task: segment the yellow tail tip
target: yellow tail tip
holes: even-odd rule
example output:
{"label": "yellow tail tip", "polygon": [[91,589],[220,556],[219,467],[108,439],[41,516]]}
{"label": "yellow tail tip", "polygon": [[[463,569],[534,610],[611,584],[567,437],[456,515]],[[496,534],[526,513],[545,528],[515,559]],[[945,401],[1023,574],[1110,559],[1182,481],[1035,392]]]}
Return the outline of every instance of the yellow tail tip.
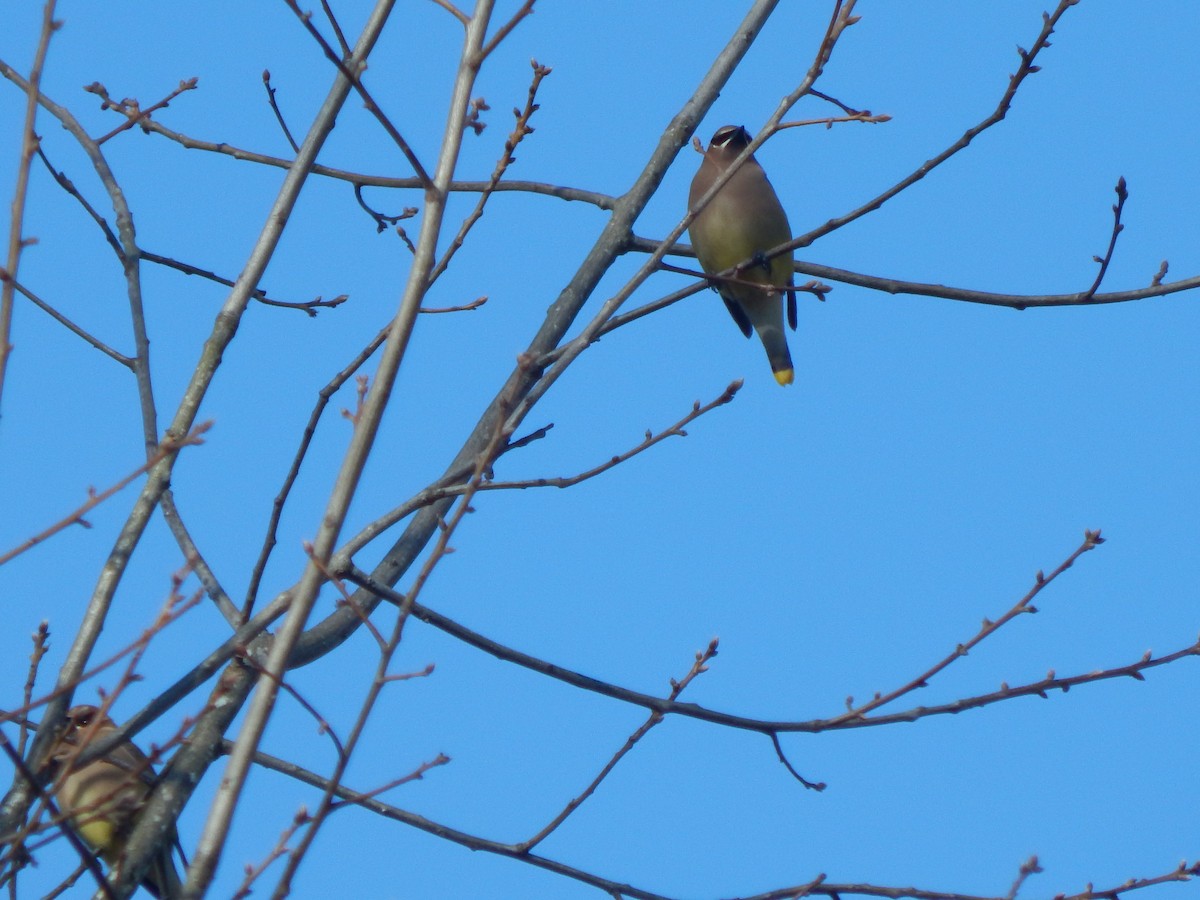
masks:
{"label": "yellow tail tip", "polygon": [[792,368],[787,368],[774,371],[774,376],[776,380],[782,387],[793,383],[794,377],[794,372]]}

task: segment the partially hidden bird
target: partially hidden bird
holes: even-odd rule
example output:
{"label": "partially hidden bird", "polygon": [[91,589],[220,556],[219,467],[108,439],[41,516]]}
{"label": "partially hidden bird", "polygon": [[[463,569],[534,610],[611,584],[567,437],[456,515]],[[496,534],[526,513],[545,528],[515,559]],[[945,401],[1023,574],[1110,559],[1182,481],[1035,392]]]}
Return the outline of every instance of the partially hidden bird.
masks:
{"label": "partially hidden bird", "polygon": [[[790,240],[791,233],[785,210],[759,162],[751,155],[742,162],[708,204],[696,214],[688,228],[693,249],[704,272],[711,277],[735,269],[729,276],[713,283],[738,327],[747,338],[757,330],[777,382],[782,385],[792,384],[795,372],[783,328],[783,299],[786,292],[790,327],[797,328],[792,253],[788,252],[767,260],[764,253]],[[689,191],[689,210],[694,210],[697,204],[752,140],[745,127],[728,125],[719,128],[713,136]]]}
{"label": "partially hidden bird", "polygon": [[[49,756],[54,778],[53,792],[59,806],[83,841],[111,866],[116,865],[123,855],[133,825],[155,782],[156,776],[149,759],[135,744],[127,740],[119,744],[105,756],[76,767],[73,763],[87,744],[105,737],[116,729],[115,722],[94,706],[80,704],[67,712],[67,724]],[[182,884],[172,858],[172,847],[178,845],[178,838],[172,828],[171,840],[162,847],[143,879],[142,884],[158,900],[174,900],[182,895]]]}

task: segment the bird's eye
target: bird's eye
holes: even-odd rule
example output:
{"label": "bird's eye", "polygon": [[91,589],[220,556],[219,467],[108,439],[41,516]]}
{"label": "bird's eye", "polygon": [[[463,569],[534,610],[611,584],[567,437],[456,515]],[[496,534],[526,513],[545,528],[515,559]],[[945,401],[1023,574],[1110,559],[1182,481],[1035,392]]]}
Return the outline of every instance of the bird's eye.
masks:
{"label": "bird's eye", "polygon": [[714,135],[711,142],[714,146],[722,146],[728,143],[732,137],[736,134],[738,128],[731,126],[727,126],[718,130]]}
{"label": "bird's eye", "polygon": [[715,133],[711,141],[712,146],[725,148],[748,144],[751,137],[743,126],[724,126]]}

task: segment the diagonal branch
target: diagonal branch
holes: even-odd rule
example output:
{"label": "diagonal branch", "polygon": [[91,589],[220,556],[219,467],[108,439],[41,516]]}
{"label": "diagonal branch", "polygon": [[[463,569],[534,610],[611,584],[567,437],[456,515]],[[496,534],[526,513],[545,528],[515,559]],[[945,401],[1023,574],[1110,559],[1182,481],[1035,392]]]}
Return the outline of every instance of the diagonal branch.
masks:
{"label": "diagonal branch", "polygon": [[[466,218],[445,252],[430,275],[430,282],[436,281],[445,271],[458,250],[462,246],[468,232],[481,217],[489,199],[510,165],[516,161],[513,152],[527,135],[532,134],[534,129],[527,124],[539,107],[535,100],[541,81],[552,72],[550,68],[540,65],[535,59],[531,63],[533,70],[533,78],[527,93],[526,105],[520,110],[514,109],[516,122],[505,142],[503,153],[487,183],[488,187],[482,192],[473,210]],[[532,6],[531,0],[527,5]]]}
{"label": "diagonal branch", "polygon": [[870,713],[917,689],[927,687],[930,680],[958,659],[965,657],[969,651],[1019,615],[1037,612],[1032,602],[1042,590],[1073,565],[1078,558],[1105,541],[1098,531],[1087,530],[1083,543],[1047,576],[1040,570],[1036,574],[1034,586],[1011,608],[995,621],[985,618],[979,631],[968,641],[957,646],[953,652],[905,684],[886,694],[877,694],[871,701],[854,708],[852,698],[847,699],[847,713],[827,721],[832,728],[854,720],[863,718]]}
{"label": "diagonal branch", "polygon": [[[512,663],[582,689],[664,714],[676,714],[722,726],[761,733],[771,737],[782,759],[776,736],[782,733],[814,733],[851,728],[874,727],[910,722],[936,715],[951,715],[1025,696],[1047,697],[1050,690],[1068,691],[1075,686],[1125,677],[1144,680],[1143,672],[1190,657],[1200,657],[1200,641],[1167,655],[1156,658],[1147,653],[1135,663],[1062,678],[1051,672],[1045,679],[1014,687],[1003,683],[998,691],[960,699],[936,706],[922,706],[894,713],[855,717],[845,714],[831,718],[803,720],[773,720],[754,718],[707,708],[697,704],[672,701],[619,686],[572,670],[494,641],[418,603],[412,603],[411,615],[460,641],[503,661]],[[406,602],[405,596],[377,583],[369,575],[352,566],[343,577],[369,592],[397,606]],[[808,787],[818,787],[806,781]]]}
{"label": "diagonal branch", "polygon": [[305,14],[294,0],[283,0],[299,19],[305,28],[321,48],[326,56],[361,97],[366,107],[379,122],[406,158],[423,187],[428,190],[434,186],[432,181],[410,146],[376,102],[362,82],[360,77],[362,70],[361,59],[350,66],[329,44],[312,23],[310,14]]}
{"label": "diagonal branch", "polygon": [[[559,344],[606,272],[621,254],[635,222],[665,176],[667,170],[717,96],[777,4],[779,0],[756,0],[693,96],[682,107],[665,130],[639,178],[615,203],[612,215],[576,273],[551,306],[545,320],[503,386],[490,403],[456,456],[445,469],[447,478],[472,468],[495,434],[497,419],[504,414],[510,428],[516,426],[504,409],[509,397],[528,397],[541,373],[528,365],[528,360],[537,360]],[[376,567],[372,576],[379,582],[392,586],[407,571],[433,536],[451,501],[446,498],[419,511]],[[358,627],[357,615],[342,609],[307,631],[290,662],[301,666],[341,643]],[[378,601],[364,595],[362,608]]]}
{"label": "diagonal branch", "polygon": [[24,215],[33,156],[41,142],[35,130],[40,83],[51,36],[60,25],[53,18],[56,5],[55,0],[48,0],[43,9],[42,23],[29,79],[22,86],[26,93],[25,116],[21,132],[21,149],[11,207],[9,237],[5,268],[0,273],[0,398],[2,398],[7,365],[12,347],[10,343],[14,285],[17,276],[21,254],[28,241],[23,236]]}
{"label": "diagonal branch", "polygon": [[[591,796],[607,776],[647,733],[663,721],[663,714],[654,710],[648,718],[621,746],[582,793],[569,801],[565,808],[533,836],[517,845],[520,852],[527,852],[551,834],[584,802]],[[674,702],[693,679],[708,670],[707,663],[717,655],[718,640],[714,638],[704,651],[697,652],[691,668],[681,681],[671,680],[671,689],[668,699]]]}
{"label": "diagonal branch", "polygon": [[1080,0],[1061,0],[1052,14],[1043,14],[1043,25],[1029,52],[1019,47],[1020,64],[1014,74],[1010,76],[1007,87],[993,112],[979,123],[969,129],[955,142],[879,195],[845,215],[831,219],[822,225],[765,254],[768,259],[794,249],[808,246],[820,238],[881,207],[889,200],[915,184],[952,157],[969,146],[975,138],[1005,118],[1016,94],[1027,77],[1041,68],[1034,63],[1041,51],[1049,46],[1049,40],[1058,22],[1069,8],[1077,4]]}

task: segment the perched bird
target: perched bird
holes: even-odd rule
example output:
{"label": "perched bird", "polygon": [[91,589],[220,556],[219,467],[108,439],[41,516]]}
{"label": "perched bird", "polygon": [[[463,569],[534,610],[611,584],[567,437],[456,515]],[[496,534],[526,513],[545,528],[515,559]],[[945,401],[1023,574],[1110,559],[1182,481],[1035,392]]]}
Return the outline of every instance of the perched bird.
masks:
{"label": "perched bird", "polygon": [[[155,782],[154,770],[145,754],[130,741],[122,742],[107,755],[76,768],[73,762],[86,745],[111,733],[117,726],[95,706],[79,705],[67,712],[67,725],[52,750],[50,758],[55,778],[53,792],[60,809],[70,817],[74,829],[88,846],[112,866],[121,858],[132,826]],[[181,895],[182,885],[171,856],[172,846],[179,843],[173,832],[171,842],[163,846],[141,884],[159,900],[173,900]]]}
{"label": "perched bird", "polygon": [[[783,328],[783,293],[787,293],[789,325],[796,329],[796,311],[791,252],[766,260],[765,252],[787,241],[792,237],[786,214],[763,169],[752,155],[741,164],[711,201],[694,218],[689,229],[692,245],[703,270],[710,276],[740,266],[734,276],[739,283],[721,280],[715,286],[737,325],[748,338],[755,329],[762,341],[777,382],[782,385],[793,383],[793,366]],[[689,191],[689,206],[691,210],[752,140],[747,130],[740,126],[723,126],[715,132]]]}

